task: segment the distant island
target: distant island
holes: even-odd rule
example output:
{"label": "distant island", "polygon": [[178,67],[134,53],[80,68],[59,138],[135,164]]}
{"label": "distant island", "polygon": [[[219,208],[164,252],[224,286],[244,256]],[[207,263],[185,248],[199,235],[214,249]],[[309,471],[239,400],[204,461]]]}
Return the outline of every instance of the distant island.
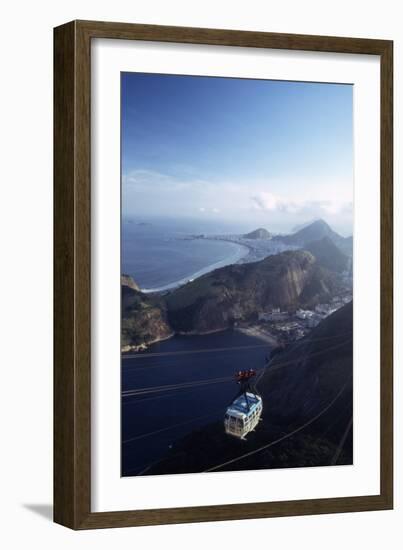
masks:
{"label": "distant island", "polygon": [[249,233],[244,235],[244,238],[249,239],[271,239],[272,237],[271,233],[265,229],[263,228],[259,228]]}

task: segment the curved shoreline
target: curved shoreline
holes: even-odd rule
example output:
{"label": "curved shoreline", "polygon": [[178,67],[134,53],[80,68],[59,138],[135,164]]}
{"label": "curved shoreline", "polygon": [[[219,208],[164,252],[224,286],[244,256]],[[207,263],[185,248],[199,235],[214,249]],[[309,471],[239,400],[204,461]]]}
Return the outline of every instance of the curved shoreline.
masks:
{"label": "curved shoreline", "polygon": [[247,256],[250,251],[248,247],[242,244],[234,243],[223,239],[223,241],[233,245],[237,247],[237,252],[230,256],[207,266],[199,270],[193,274],[185,277],[179,280],[160,287],[152,288],[141,288],[140,291],[146,294],[162,292],[176,289],[183,285],[211,272],[222,267],[237,263],[241,259]]}

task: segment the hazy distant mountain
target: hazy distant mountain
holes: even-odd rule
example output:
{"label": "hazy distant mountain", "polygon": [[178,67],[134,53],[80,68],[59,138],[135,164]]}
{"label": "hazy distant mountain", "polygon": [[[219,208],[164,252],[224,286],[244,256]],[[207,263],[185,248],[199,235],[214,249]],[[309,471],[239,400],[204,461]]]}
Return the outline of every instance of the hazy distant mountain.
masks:
{"label": "hazy distant mountain", "polygon": [[324,237],[328,237],[343,253],[352,256],[352,237],[345,238],[334,231],[331,228],[324,220],[319,219],[304,227],[295,233],[287,235],[278,236],[274,238],[286,244],[303,247],[311,242],[323,239]]}
{"label": "hazy distant mountain", "polygon": [[244,235],[244,238],[249,239],[271,239],[272,237],[271,233],[265,229],[263,228],[259,228],[249,233]]}
{"label": "hazy distant mountain", "polygon": [[338,240],[343,238],[332,230],[328,224],[323,220],[319,219],[304,227],[295,233],[288,235],[282,236],[280,237],[285,243],[303,246],[310,242],[321,239],[324,237],[328,237],[332,239]]}
{"label": "hazy distant mountain", "polygon": [[346,237],[339,247],[343,252],[349,256],[352,256],[353,252],[353,237],[351,236],[347,237]]}
{"label": "hazy distant mountain", "polygon": [[316,218],[307,222],[299,224],[296,225],[292,228],[291,233],[295,233],[306,227],[310,225],[316,221],[320,220],[320,218]]}
{"label": "hazy distant mountain", "polygon": [[328,237],[326,236],[319,240],[313,241],[305,245],[304,248],[313,254],[322,266],[332,271],[340,273],[347,269],[349,262],[348,256],[341,251],[339,247],[335,245],[333,241]]}

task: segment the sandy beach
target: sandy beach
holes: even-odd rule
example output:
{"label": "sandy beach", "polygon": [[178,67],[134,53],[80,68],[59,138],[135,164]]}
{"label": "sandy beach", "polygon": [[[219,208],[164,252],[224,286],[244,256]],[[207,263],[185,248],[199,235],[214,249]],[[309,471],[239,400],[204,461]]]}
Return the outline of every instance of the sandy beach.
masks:
{"label": "sandy beach", "polygon": [[271,334],[264,330],[260,326],[253,325],[249,327],[239,327],[236,329],[246,335],[258,338],[263,341],[273,346],[278,346],[278,340]]}

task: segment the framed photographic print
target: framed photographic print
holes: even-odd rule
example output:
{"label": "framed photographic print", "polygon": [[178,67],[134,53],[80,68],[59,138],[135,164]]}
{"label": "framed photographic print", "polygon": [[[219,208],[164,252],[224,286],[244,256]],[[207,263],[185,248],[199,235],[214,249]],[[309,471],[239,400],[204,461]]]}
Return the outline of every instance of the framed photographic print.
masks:
{"label": "framed photographic print", "polygon": [[74,529],[80,529],[390,509],[393,505],[392,270],[392,41],[81,21],[75,21],[55,28],[54,285],[55,292],[54,327],[54,455],[54,521]]}

